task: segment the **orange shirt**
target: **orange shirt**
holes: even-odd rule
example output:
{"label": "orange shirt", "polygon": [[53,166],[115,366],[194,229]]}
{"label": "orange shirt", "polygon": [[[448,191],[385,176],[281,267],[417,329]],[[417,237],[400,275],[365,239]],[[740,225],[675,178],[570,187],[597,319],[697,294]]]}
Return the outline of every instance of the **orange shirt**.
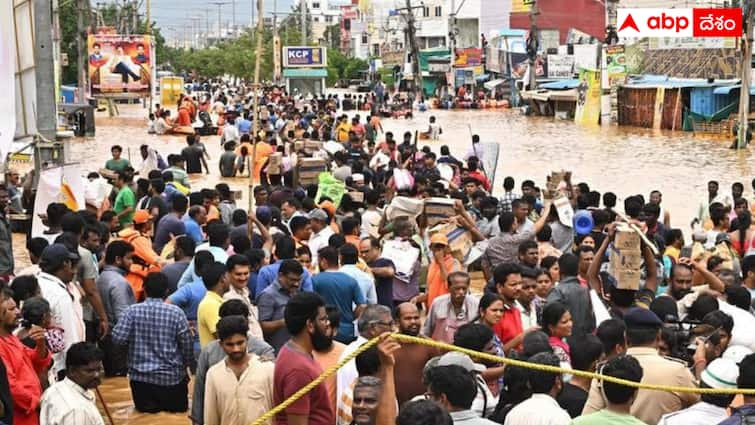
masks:
{"label": "orange shirt", "polygon": [[191,125],[191,121],[190,112],[187,108],[182,106],[178,111],[178,117],[177,124],[181,126],[189,126]]}
{"label": "orange shirt", "polygon": [[[321,353],[313,350],[312,352],[314,359],[322,369],[324,371],[337,364],[341,355],[346,347],[345,345],[334,340],[332,348],[328,353]],[[336,377],[334,373],[331,377],[324,381],[332,407],[333,411],[336,411],[337,392]]]}
{"label": "orange shirt", "polygon": [[256,145],[256,155],[255,159],[254,168],[255,178],[259,181],[261,171],[263,166],[271,154],[275,152],[271,145],[265,142],[258,142]]}
{"label": "orange shirt", "polygon": [[[444,295],[448,293],[448,284],[442,277],[440,268],[437,262],[433,258],[433,260],[428,267],[427,278],[427,295],[426,306],[429,308],[432,304],[433,300],[439,296]],[[447,275],[455,271],[461,270],[461,265],[451,254],[447,254],[443,259],[443,264]]]}

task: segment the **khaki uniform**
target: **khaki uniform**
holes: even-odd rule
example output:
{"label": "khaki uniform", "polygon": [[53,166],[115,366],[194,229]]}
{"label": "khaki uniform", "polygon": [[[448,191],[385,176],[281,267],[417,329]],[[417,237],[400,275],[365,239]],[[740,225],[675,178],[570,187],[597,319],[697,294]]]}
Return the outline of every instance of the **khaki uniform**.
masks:
{"label": "khaki uniform", "polygon": [[[697,384],[684,362],[660,356],[655,348],[647,347],[633,347],[628,349],[626,354],[635,357],[643,369],[643,377],[640,383],[647,384],[689,387],[697,388]],[[690,393],[678,393],[662,391],[640,389],[630,412],[634,416],[649,425],[656,425],[664,414],[675,412],[693,405],[699,401],[699,395]],[[606,407],[600,383],[593,379],[587,401],[583,411],[583,415],[598,411]]]}

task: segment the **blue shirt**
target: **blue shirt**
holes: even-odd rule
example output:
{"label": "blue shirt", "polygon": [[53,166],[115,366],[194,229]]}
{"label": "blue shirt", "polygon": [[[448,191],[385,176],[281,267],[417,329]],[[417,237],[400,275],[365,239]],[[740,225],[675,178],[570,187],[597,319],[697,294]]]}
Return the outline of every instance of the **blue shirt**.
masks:
{"label": "blue shirt", "polygon": [[[283,290],[277,280],[276,280],[261,293],[257,305],[259,314],[258,318],[260,322],[274,321],[284,319],[285,309],[291,297],[287,291]],[[291,337],[286,327],[284,326],[273,333],[265,335],[265,341],[269,343],[274,349],[277,354],[280,349]]]}
{"label": "blue shirt", "polygon": [[183,221],[173,213],[168,213],[159,220],[155,229],[155,234],[152,246],[154,251],[159,255],[162,251],[164,247],[171,239],[171,234],[175,237],[186,234],[186,227],[184,221]]}
{"label": "blue shirt", "polygon": [[[228,254],[223,248],[211,246],[207,243],[204,243],[196,248],[195,252],[197,252],[205,250],[210,252],[213,256],[215,261],[225,264],[228,259]],[[195,273],[194,260],[193,258],[190,263],[182,275],[178,283],[177,287],[180,288],[187,284],[196,280],[199,278]]]}
{"label": "blue shirt", "polygon": [[362,305],[366,304],[365,297],[356,280],[353,278],[341,272],[334,272],[326,271],[315,275],[312,279],[315,291],[325,299],[326,304],[335,305],[338,309],[340,313],[340,323],[338,335],[335,338],[340,342],[349,343],[354,337],[354,310],[353,305]]}
{"label": "blue shirt", "polygon": [[252,124],[252,122],[248,120],[241,118],[243,119],[238,119],[236,122],[237,129],[238,129],[240,134],[249,134],[251,130]]}
{"label": "blue shirt", "polygon": [[201,244],[204,238],[201,229],[200,225],[193,219],[187,214],[183,219],[185,227],[185,234],[189,236],[194,240],[196,244]]}
{"label": "blue shirt", "polygon": [[755,417],[755,404],[748,404],[742,406],[738,408],[733,408],[731,416],[725,420],[719,423],[718,425],[739,425],[745,423],[742,416],[746,416],[749,418]]}
{"label": "blue shirt", "polygon": [[[277,279],[279,272],[280,266],[283,260],[279,260],[274,263],[261,268],[257,277],[256,287],[255,291],[249,291],[255,294],[255,302],[259,299],[260,294],[273,282]],[[307,269],[305,268],[302,275],[301,291],[308,292],[313,292],[313,280],[311,275]]]}
{"label": "blue shirt", "polygon": [[192,366],[194,361],[192,339],[186,318],[180,308],[164,303],[161,299],[149,298],[144,302],[130,306],[112,332],[112,339],[114,343],[128,346],[129,380],[163,386],[175,386],[186,379],[186,368]]}
{"label": "blue shirt", "polygon": [[186,317],[190,321],[196,321],[198,306],[206,294],[207,290],[201,277],[197,279],[189,284],[185,285],[178,289],[171,295],[168,298],[172,304],[177,306],[182,309]]}

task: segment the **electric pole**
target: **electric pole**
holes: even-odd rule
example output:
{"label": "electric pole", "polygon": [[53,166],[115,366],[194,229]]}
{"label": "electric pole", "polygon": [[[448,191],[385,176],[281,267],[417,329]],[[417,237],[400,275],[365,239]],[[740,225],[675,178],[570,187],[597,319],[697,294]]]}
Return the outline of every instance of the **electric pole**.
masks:
{"label": "electric pole", "polygon": [[300,7],[301,25],[302,43],[303,47],[307,45],[307,26],[306,22],[307,16],[307,4],[306,0],[300,0]]}
{"label": "electric pole", "polygon": [[76,65],[78,69],[78,91],[79,103],[86,103],[87,68],[87,58],[85,41],[87,36],[85,24],[85,13],[89,14],[89,7],[88,0],[77,0],[77,31],[78,35],[76,39],[77,53],[78,57]]}
{"label": "electric pole", "polygon": [[398,11],[406,11],[406,15],[404,15],[407,22],[407,27],[406,32],[412,55],[412,70],[415,86],[415,94],[418,90],[422,93],[423,88],[419,57],[419,49],[417,43],[416,37],[415,18],[413,10],[418,8],[422,8],[425,6],[412,6],[411,0],[406,0],[406,8],[395,9]]}
{"label": "electric pole", "polygon": [[236,28],[236,0],[232,0],[232,29],[235,34]]}
{"label": "electric pole", "polygon": [[227,0],[226,2],[216,1],[217,2],[211,2],[218,7],[218,33],[217,38],[219,44],[221,37],[221,27],[222,23],[221,16],[221,10],[222,6],[228,4]]}
{"label": "electric pole", "polygon": [[[451,62],[450,67],[453,72],[455,60],[456,38],[456,11],[455,0],[451,0],[451,12],[449,15],[448,32],[449,30],[449,45],[451,58]],[[449,86],[455,89],[455,80],[452,78],[448,83]]]}
{"label": "electric pole", "polygon": [[257,24],[255,35],[256,40],[255,59],[254,82],[253,86],[254,94],[254,102],[252,107],[253,123],[253,135],[252,133],[253,146],[251,163],[249,166],[250,179],[249,177],[249,206],[248,211],[252,212],[253,202],[254,172],[255,168],[257,139],[260,127],[258,111],[261,92],[261,88],[259,83],[260,75],[260,70],[262,51],[263,19],[263,0],[257,0],[258,11]]}
{"label": "electric pole", "polygon": [[737,149],[744,149],[747,145],[747,135],[749,127],[749,108],[751,80],[752,46],[753,40],[753,9],[755,6],[755,0],[748,0],[744,5],[744,14],[745,18],[744,23],[746,26],[746,35],[743,41],[744,47],[743,52],[743,56],[741,64],[742,68],[741,86],[739,104],[739,123],[737,139]]}
{"label": "electric pole", "polygon": [[530,33],[527,48],[527,52],[529,56],[529,90],[535,90],[537,86],[536,77],[536,69],[537,51],[539,42],[538,31],[536,21],[537,16],[539,13],[537,5],[537,0],[533,0],[531,6],[529,15],[530,23]]}

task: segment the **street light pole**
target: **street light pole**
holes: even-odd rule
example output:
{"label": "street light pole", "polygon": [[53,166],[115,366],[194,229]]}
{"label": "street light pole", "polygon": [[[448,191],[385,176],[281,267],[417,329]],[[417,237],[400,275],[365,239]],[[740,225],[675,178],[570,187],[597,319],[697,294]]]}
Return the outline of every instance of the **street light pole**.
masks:
{"label": "street light pole", "polygon": [[749,119],[749,110],[751,79],[752,47],[753,39],[753,9],[755,6],[755,0],[748,0],[745,6],[745,14],[746,35],[743,41],[744,45],[742,64],[742,80],[739,103],[739,124],[736,145],[738,149],[744,149],[747,145],[747,134],[749,126],[748,117]]}
{"label": "street light pole", "polygon": [[256,41],[255,58],[254,83],[253,87],[254,93],[254,101],[252,109],[253,118],[252,141],[253,139],[252,159],[249,168],[250,177],[249,180],[249,206],[248,210],[250,214],[252,213],[253,201],[254,175],[256,156],[257,139],[260,127],[258,111],[261,92],[261,88],[259,84],[262,46],[263,24],[263,0],[257,0],[258,11],[257,22],[257,26],[255,34]]}
{"label": "street light pole", "polygon": [[217,34],[218,43],[220,42],[221,34],[221,27],[222,23],[221,16],[221,10],[222,6],[228,4],[228,2],[226,1],[217,1],[211,3],[215,5],[218,7],[218,36]]}

